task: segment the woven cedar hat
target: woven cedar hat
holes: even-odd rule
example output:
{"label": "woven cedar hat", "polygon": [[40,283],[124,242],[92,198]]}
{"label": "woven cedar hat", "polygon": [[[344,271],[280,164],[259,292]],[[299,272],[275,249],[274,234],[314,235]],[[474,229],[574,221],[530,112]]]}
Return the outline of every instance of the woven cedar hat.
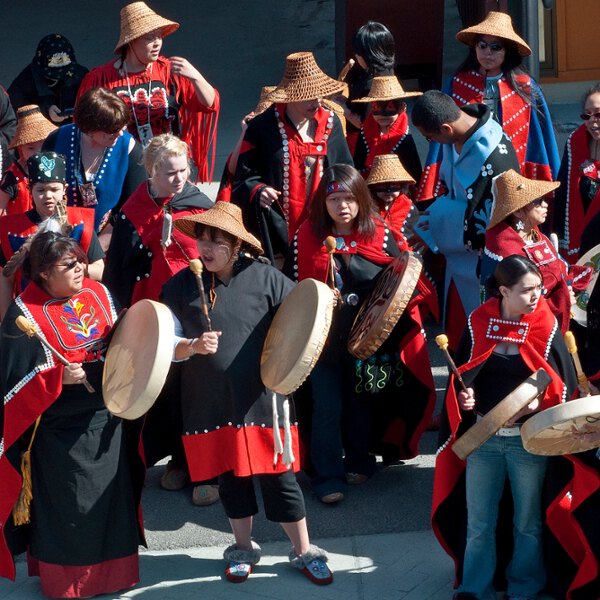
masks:
{"label": "woven cedar hat", "polygon": [[196,223],[199,223],[222,230],[240,239],[249,245],[259,254],[264,254],[260,241],[247,231],[243,224],[241,208],[237,205],[222,201],[217,201],[210,209],[202,213],[174,219],[174,225],[179,231],[192,238],[197,239],[195,228]]}
{"label": "woven cedar hat", "polygon": [[524,177],[511,168],[493,179],[492,191],[493,195],[493,202],[491,215],[487,230],[491,229],[516,211],[526,206],[533,201],[542,197],[559,187],[561,182],[531,180]]}
{"label": "woven cedar hat", "polygon": [[9,148],[11,149],[19,146],[42,141],[46,139],[48,135],[58,128],[44,117],[38,105],[27,105],[17,109],[17,127],[16,132],[10,143]]}
{"label": "woven cedar hat", "polygon": [[525,41],[515,32],[510,15],[502,12],[491,11],[482,22],[478,24],[460,31],[456,35],[457,40],[469,46],[474,46],[480,36],[485,35],[493,36],[507,40],[515,43],[521,56],[527,56],[531,55],[531,49]]}
{"label": "woven cedar hat", "polygon": [[272,105],[272,101],[269,97],[272,92],[276,89],[276,86],[263,86],[261,89],[260,96],[259,100],[253,112],[256,116],[260,114],[266,110]]}
{"label": "woven cedar hat", "polygon": [[299,52],[287,56],[284,76],[279,84],[269,97],[272,102],[281,102],[285,103],[306,101],[318,99],[340,93],[344,87],[344,83],[331,78],[320,69],[315,60],[312,52]]}
{"label": "woven cedar hat", "polygon": [[371,88],[367,96],[354,100],[354,102],[364,102],[387,101],[398,99],[402,99],[422,95],[422,92],[406,92],[395,75],[389,76],[378,76],[373,78]]}
{"label": "woven cedar hat", "polygon": [[390,182],[400,182],[414,184],[415,180],[406,170],[403,166],[399,158],[396,154],[380,155],[375,157],[370,173],[366,181],[367,185]]}
{"label": "woven cedar hat", "polygon": [[136,39],[157,29],[161,29],[161,35],[163,38],[173,33],[180,27],[179,23],[163,18],[152,10],[143,1],[138,1],[127,5],[122,8],[120,12],[120,36],[114,51],[117,55],[123,46]]}

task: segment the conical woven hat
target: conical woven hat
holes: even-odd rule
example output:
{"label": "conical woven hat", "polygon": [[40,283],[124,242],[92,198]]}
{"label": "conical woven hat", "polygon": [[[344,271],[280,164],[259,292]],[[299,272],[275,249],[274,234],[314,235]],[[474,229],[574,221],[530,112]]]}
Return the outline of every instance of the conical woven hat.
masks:
{"label": "conical woven hat", "polygon": [[276,89],[276,86],[263,86],[261,89],[260,96],[259,100],[253,112],[256,116],[260,114],[266,110],[271,106],[273,102],[269,98],[270,94]]}
{"label": "conical woven hat", "polygon": [[474,46],[480,36],[485,35],[493,36],[514,42],[517,45],[520,56],[531,56],[531,49],[525,41],[515,32],[510,15],[502,12],[491,11],[482,22],[478,24],[460,31],[456,35],[457,40],[469,46]]}
{"label": "conical woven hat", "polygon": [[344,83],[331,78],[322,71],[317,64],[311,52],[299,52],[287,56],[285,70],[283,78],[277,87],[271,94],[269,98],[272,102],[281,102],[285,103],[306,101],[318,99],[340,93],[344,87]]}
{"label": "conical woven hat", "polygon": [[161,29],[161,35],[163,38],[173,33],[180,27],[179,23],[171,21],[162,17],[149,8],[144,2],[138,1],[127,5],[122,8],[120,12],[120,36],[115,49],[115,53],[119,53],[121,48],[130,42],[157,29]]}
{"label": "conical woven hat", "polygon": [[354,102],[365,102],[386,101],[398,99],[402,99],[422,95],[422,92],[405,92],[401,84],[396,76],[393,75],[389,76],[378,76],[373,78],[371,88],[367,96],[354,100]]}
{"label": "conical woven hat", "polygon": [[27,105],[17,109],[17,125],[16,132],[9,145],[10,149],[23,145],[30,144],[45,140],[49,134],[56,130],[56,126],[44,117],[38,105]]}
{"label": "conical woven hat", "polygon": [[380,155],[375,157],[372,167],[366,182],[369,185],[380,183],[393,182],[403,182],[414,184],[415,180],[406,170],[403,166],[399,158],[396,154]]}
{"label": "conical woven hat", "polygon": [[524,177],[511,169],[494,178],[492,188],[493,202],[490,220],[487,229],[490,229],[502,222],[507,217],[535,200],[544,196],[560,186],[560,182],[531,180]]}
{"label": "conical woven hat", "polygon": [[222,230],[240,239],[249,245],[259,254],[264,254],[260,241],[247,231],[243,224],[242,213],[240,207],[231,203],[222,201],[218,201],[208,210],[202,213],[176,218],[173,223],[176,228],[186,235],[197,240],[195,229],[196,222]]}

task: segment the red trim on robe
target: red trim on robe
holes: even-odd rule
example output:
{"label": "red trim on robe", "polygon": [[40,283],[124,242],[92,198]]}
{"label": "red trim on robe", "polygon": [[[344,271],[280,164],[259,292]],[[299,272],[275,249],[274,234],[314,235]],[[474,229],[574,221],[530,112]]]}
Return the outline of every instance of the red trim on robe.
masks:
{"label": "red trim on robe", "polygon": [[[260,474],[283,473],[289,469],[281,462],[281,454],[274,466],[274,443],[272,427],[254,425],[237,427],[228,425],[207,433],[189,434],[182,437],[190,475],[192,481],[205,481],[232,470],[235,476],[242,477]],[[292,447],[295,460],[291,468],[295,471],[300,470],[300,452],[297,425],[291,425]],[[284,430],[280,428],[281,439],[284,440]]]}
{"label": "red trim on robe", "polygon": [[[147,183],[143,182],[126,202],[121,211],[130,221],[140,236],[142,243],[152,254],[152,264],[150,273],[135,284],[131,302],[132,304],[141,299],[158,300],[163,285],[174,275],[184,268],[188,267],[190,260],[199,257],[196,241],[173,227],[170,244],[164,251],[160,243],[164,218],[163,206],[171,199],[154,199],[149,195]],[[172,211],[173,219],[189,215],[203,213],[205,209],[193,208]]]}
{"label": "red trim on robe", "polygon": [[126,557],[105,561],[94,565],[76,566],[71,566],[48,563],[35,558],[28,553],[28,576],[39,576],[43,594],[51,598],[83,598],[113,593],[133,587],[140,581],[139,570],[139,557],[137,552]]}
{"label": "red trim on robe", "polygon": [[29,180],[27,175],[17,160],[9,166],[4,175],[10,172],[14,175],[17,189],[15,197],[9,199],[6,208],[6,215],[20,214],[28,211],[33,208],[33,201],[29,187]]}
{"label": "red trim on robe", "polygon": [[568,186],[566,202],[564,230],[568,232],[568,246],[566,250],[563,249],[563,257],[571,264],[577,263],[579,255],[579,249],[583,232],[590,221],[600,210],[600,193],[596,193],[585,213],[580,194],[579,185],[581,178],[584,174],[581,167],[585,162],[590,160],[589,137],[586,126],[582,123],[569,137],[566,144],[566,151],[569,155],[569,162],[570,168],[567,176]]}
{"label": "red trim on robe", "polygon": [[367,116],[362,126],[360,133],[366,146],[367,154],[365,158],[365,168],[361,173],[366,178],[370,171],[375,157],[381,155],[393,153],[394,148],[402,141],[408,130],[408,116],[406,110],[399,114],[387,133],[382,133],[379,125],[371,113]]}

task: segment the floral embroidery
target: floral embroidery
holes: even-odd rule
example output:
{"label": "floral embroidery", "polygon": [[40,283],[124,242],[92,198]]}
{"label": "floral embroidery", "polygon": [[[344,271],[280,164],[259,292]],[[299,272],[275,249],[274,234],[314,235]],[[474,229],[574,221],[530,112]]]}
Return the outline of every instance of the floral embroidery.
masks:
{"label": "floral embroidery", "polygon": [[99,336],[98,324],[100,319],[96,317],[95,308],[92,306],[89,313],[82,313],[85,307],[77,298],[72,298],[63,305],[63,312],[67,314],[67,317],[61,315],[60,318],[65,324],[69,332],[74,333],[78,342],[92,339]]}
{"label": "floral embroidery", "polygon": [[477,235],[485,235],[486,229],[490,218],[492,205],[492,198],[485,200],[481,209],[474,211],[473,215],[473,219],[475,231]]}

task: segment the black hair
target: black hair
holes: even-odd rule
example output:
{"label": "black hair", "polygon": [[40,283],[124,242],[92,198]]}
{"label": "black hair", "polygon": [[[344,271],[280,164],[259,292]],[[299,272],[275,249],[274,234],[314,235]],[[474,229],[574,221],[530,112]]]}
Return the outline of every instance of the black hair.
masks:
{"label": "black hair", "polygon": [[590,96],[597,93],[600,93],[600,81],[592,86],[588,89],[586,91],[582,97],[581,102],[583,111],[585,108],[585,104]]}
{"label": "black hair", "polygon": [[395,58],[395,44],[394,37],[386,26],[381,23],[373,21],[369,21],[358,29],[355,33],[352,40],[352,45],[354,52],[365,60],[367,67],[367,72],[369,76],[390,75],[394,74]]}
{"label": "black hair", "polygon": [[44,280],[41,275],[49,270],[62,258],[70,254],[74,255],[78,259],[82,262],[87,265],[87,258],[86,254],[76,240],[58,233],[50,231],[46,231],[37,235],[31,244],[28,254],[23,263],[23,272],[26,277],[41,287],[44,285]]}
{"label": "black hair", "polygon": [[539,268],[525,256],[518,254],[514,254],[504,258],[498,265],[493,274],[489,276],[485,283],[487,297],[500,297],[499,287],[502,286],[510,288],[516,284],[527,274],[532,273],[539,277],[542,282],[543,277]]}
{"label": "black hair", "polygon": [[[519,52],[517,44],[507,39],[496,36],[505,48],[505,57],[502,66],[502,72],[510,82],[511,86],[522,99],[529,104],[533,103],[533,95],[531,87],[523,88],[516,79],[521,75],[528,75],[528,71],[522,63],[523,58]],[[476,45],[480,38],[478,38],[474,45],[469,47],[469,51],[466,58],[457,69],[455,74],[473,70],[478,71],[481,67],[477,59],[476,52]]]}
{"label": "black hair", "polygon": [[452,98],[443,92],[436,90],[429,90],[415,100],[411,113],[411,117],[413,124],[427,132],[434,133],[440,132],[442,125],[455,122],[461,117],[461,111]]}

